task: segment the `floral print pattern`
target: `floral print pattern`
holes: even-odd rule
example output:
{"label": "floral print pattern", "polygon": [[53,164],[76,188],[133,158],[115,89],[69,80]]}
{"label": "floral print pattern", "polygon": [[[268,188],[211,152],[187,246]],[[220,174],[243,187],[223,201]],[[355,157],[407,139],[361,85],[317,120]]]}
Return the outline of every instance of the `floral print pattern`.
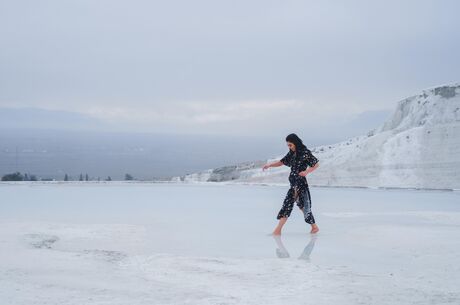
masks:
{"label": "floral print pattern", "polygon": [[307,169],[308,166],[312,167],[316,165],[319,161],[311,152],[309,149],[299,152],[299,156],[296,155],[297,153],[290,150],[280,161],[285,165],[291,168],[291,171],[289,177],[289,181],[292,186],[303,186],[308,185],[306,177],[298,175],[298,173]]}
{"label": "floral print pattern", "polygon": [[305,222],[310,224],[314,224],[315,220],[311,210],[311,199],[308,184],[306,177],[299,175],[299,172],[306,170],[309,166],[312,167],[316,165],[319,161],[311,152],[310,150],[306,149],[307,150],[300,151],[298,157],[296,152],[290,150],[280,161],[285,165],[290,167],[291,171],[289,177],[290,187],[284,199],[282,207],[277,215],[277,219],[284,217],[289,217],[292,211],[294,202],[297,202],[297,206],[301,209],[303,209]]}

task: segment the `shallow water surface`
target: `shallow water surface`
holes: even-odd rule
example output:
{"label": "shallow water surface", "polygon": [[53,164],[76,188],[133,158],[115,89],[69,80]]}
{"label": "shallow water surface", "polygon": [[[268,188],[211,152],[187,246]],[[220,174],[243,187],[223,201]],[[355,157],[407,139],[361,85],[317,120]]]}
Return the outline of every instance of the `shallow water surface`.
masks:
{"label": "shallow water surface", "polygon": [[[49,282],[48,278],[37,278],[38,274],[48,274],[52,270],[65,277],[70,274],[78,277],[87,266],[89,257],[100,272],[116,275],[120,266],[139,276],[143,274],[153,282],[176,283],[182,280],[178,275],[174,278],[167,272],[197,277],[214,275],[219,278],[226,274],[229,281],[235,276],[241,277],[250,264],[256,266],[251,275],[269,274],[278,268],[302,279],[301,267],[312,276],[311,281],[329,279],[332,291],[344,287],[344,295],[351,293],[343,283],[359,283],[361,291],[349,303],[364,302],[375,299],[382,303],[393,303],[395,299],[383,299],[389,293],[405,295],[408,287],[418,281],[420,291],[430,290],[427,299],[420,295],[411,299],[436,300],[436,293],[447,300],[458,300],[460,294],[454,283],[460,282],[460,239],[460,197],[458,192],[409,190],[388,190],[310,187],[313,211],[321,232],[312,236],[300,210],[295,206],[280,238],[270,235],[277,223],[276,217],[287,191],[288,186],[265,186],[209,184],[116,183],[26,184],[0,184],[0,241],[2,245],[0,281],[15,275],[18,284],[26,282],[36,285]],[[378,295],[367,295],[370,285],[381,285],[399,278],[399,283]],[[221,299],[230,304],[226,289],[222,287]],[[14,299],[5,286],[0,294]],[[324,300],[325,290],[319,290],[318,300]],[[203,277],[200,288],[211,284]],[[62,265],[49,265],[50,259]],[[109,290],[120,282],[113,280]],[[276,265],[273,260],[283,262],[287,265]],[[246,300],[240,293],[234,298]],[[177,298],[174,302],[182,303],[185,299]],[[176,292],[188,293],[178,287]],[[43,262],[41,269],[35,263]],[[309,265],[291,265],[296,262]],[[270,287],[259,286],[260,291]],[[65,295],[58,289],[57,295]]]}

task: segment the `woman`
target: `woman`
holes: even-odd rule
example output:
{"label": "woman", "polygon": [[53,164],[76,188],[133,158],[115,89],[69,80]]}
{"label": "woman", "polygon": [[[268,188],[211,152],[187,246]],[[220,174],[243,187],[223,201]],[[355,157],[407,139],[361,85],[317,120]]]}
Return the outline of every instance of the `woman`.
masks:
{"label": "woman", "polygon": [[290,215],[293,208],[293,203],[297,201],[297,206],[303,211],[305,222],[311,225],[311,229],[310,233],[317,233],[319,229],[315,222],[311,209],[311,199],[308,184],[305,176],[309,173],[317,169],[319,165],[319,161],[303,143],[301,139],[296,134],[292,133],[287,136],[286,140],[289,151],[281,160],[271,163],[266,164],[263,166],[263,170],[273,167],[278,167],[284,165],[291,167],[291,171],[289,177],[290,187],[287,193],[282,206],[277,216],[279,223],[272,234],[277,235],[281,235],[281,230]]}

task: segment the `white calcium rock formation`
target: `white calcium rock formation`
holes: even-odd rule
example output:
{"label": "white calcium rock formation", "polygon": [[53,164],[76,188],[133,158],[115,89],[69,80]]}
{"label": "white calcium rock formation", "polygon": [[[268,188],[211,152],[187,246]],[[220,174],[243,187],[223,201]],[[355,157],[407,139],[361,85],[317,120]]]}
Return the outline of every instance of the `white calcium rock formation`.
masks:
{"label": "white calcium rock formation", "polygon": [[[420,94],[399,101],[392,115],[380,126],[364,135],[355,137],[335,144],[319,146],[311,149],[313,153],[320,161],[320,167],[307,177],[309,184],[320,186],[409,188],[436,189],[460,189],[460,83],[423,90]],[[177,181],[228,181],[248,183],[287,183],[288,167],[271,168],[265,171],[261,170],[262,165],[279,159],[283,156],[278,156],[269,160],[247,163],[215,169],[210,169],[202,172],[173,178]]]}

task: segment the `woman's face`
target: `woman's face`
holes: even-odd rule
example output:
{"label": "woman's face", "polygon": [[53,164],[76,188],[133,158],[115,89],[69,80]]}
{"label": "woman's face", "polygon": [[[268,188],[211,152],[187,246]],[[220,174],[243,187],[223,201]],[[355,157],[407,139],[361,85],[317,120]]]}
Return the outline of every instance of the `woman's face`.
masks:
{"label": "woman's face", "polygon": [[290,150],[295,151],[295,144],[294,144],[291,142],[287,141],[287,145]]}

